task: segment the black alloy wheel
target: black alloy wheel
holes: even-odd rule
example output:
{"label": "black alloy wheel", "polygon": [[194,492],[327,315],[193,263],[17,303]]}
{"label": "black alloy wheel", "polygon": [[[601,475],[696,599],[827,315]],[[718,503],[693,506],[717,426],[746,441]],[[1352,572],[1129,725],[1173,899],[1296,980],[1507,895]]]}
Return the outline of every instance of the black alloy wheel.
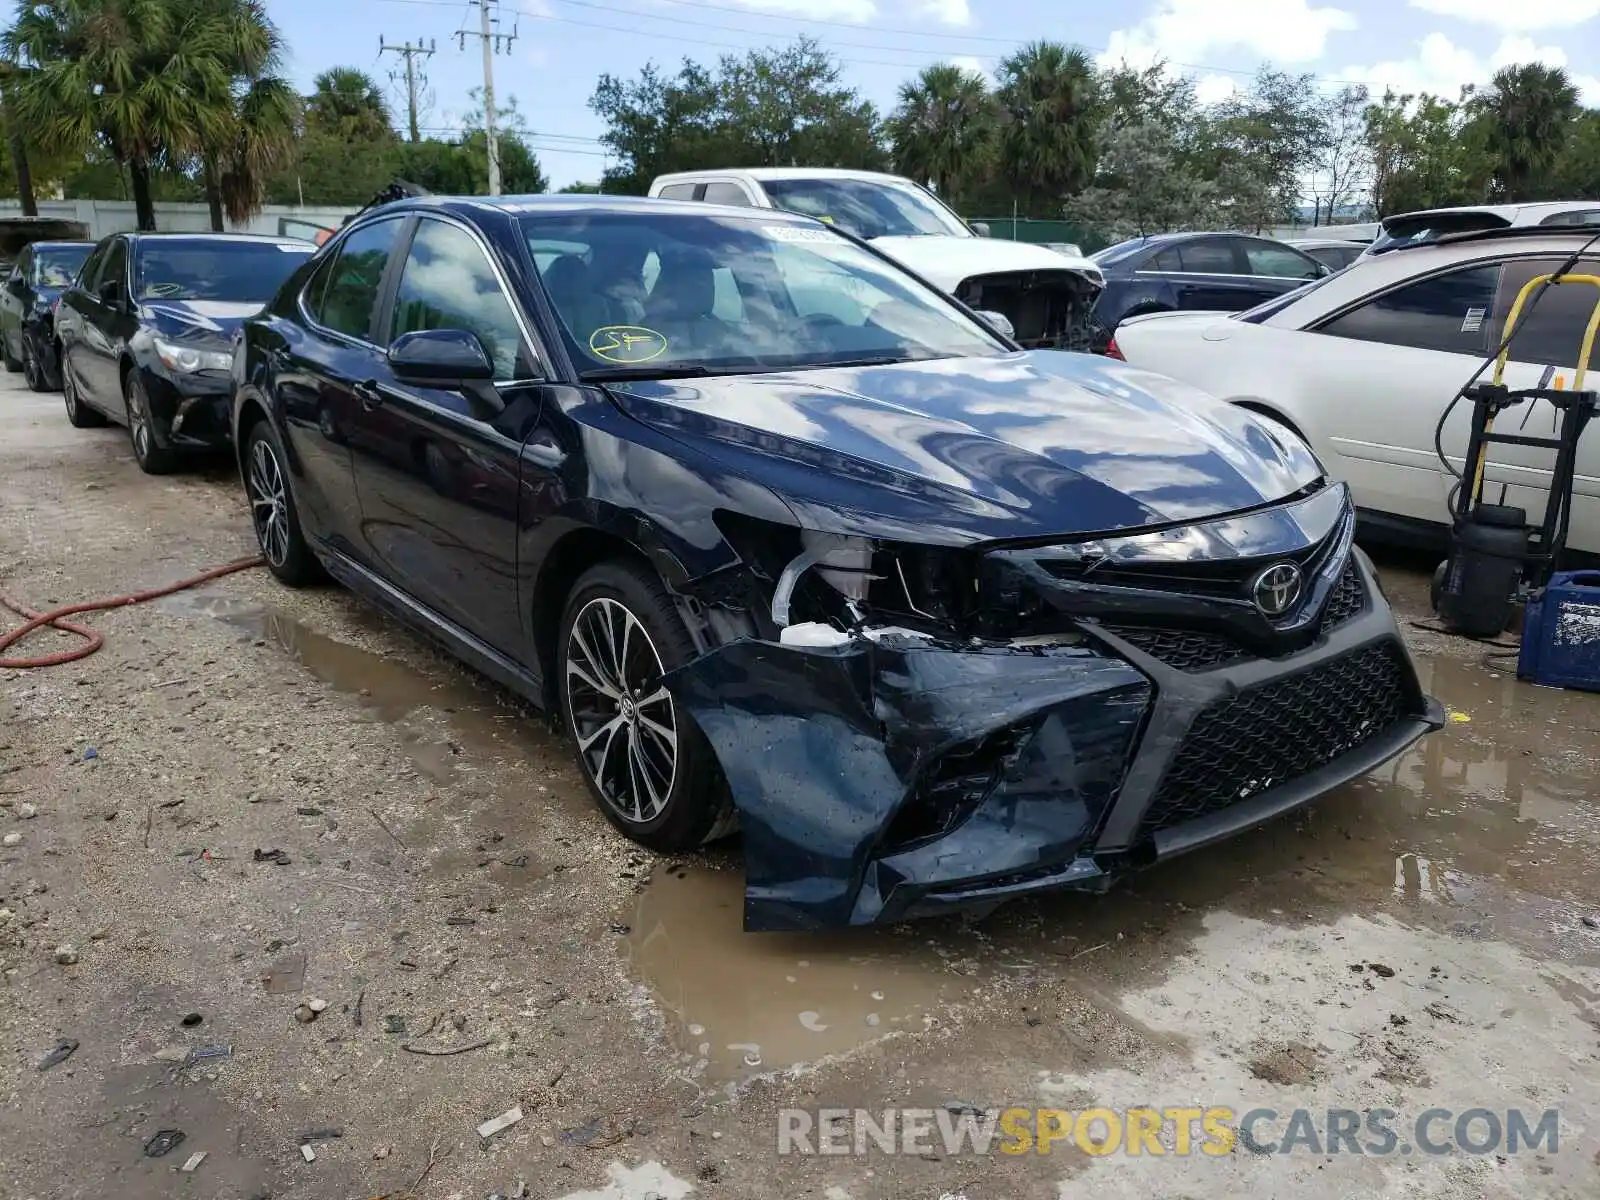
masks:
{"label": "black alloy wheel", "polygon": [[278,438],[271,423],[263,419],[251,427],[246,439],[244,458],[244,482],[257,542],[267,566],[280,581],[292,587],[300,587],[318,581],[322,576],[321,568],[304,538]]}
{"label": "black alloy wheel", "polygon": [[575,745],[578,764],[603,813],[631,839],[668,854],[693,849],[730,831],[732,814],[726,787],[708,742],[661,682],[665,673],[690,661],[697,651],[662,584],[644,567],[618,561],[594,567],[578,580],[567,603],[558,641],[558,686],[563,718]]}
{"label": "black alloy wheel", "polygon": [[129,370],[124,382],[124,394],[126,403],[130,438],[136,460],[146,474],[159,475],[170,473],[177,464],[177,456],[171,449],[160,446],[157,441],[148,393],[135,370]]}

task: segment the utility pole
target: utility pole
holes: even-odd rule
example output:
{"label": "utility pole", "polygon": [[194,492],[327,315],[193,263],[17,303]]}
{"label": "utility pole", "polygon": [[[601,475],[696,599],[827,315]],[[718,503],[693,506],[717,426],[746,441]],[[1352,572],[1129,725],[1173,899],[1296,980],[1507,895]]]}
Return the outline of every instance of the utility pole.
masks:
{"label": "utility pole", "polygon": [[495,33],[491,7],[499,0],[471,0],[480,10],[480,29],[476,32],[465,30],[458,31],[459,44],[464,51],[466,38],[472,36],[480,39],[482,49],[484,116],[487,150],[488,172],[488,194],[495,196],[501,195],[500,167],[495,119],[495,105],[493,71],[493,53],[508,51],[517,36],[515,27],[510,35]]}
{"label": "utility pole", "polygon": [[423,45],[421,39],[415,45],[409,42],[397,45],[388,42],[380,35],[380,54],[393,53],[402,57],[404,61],[408,119],[408,129],[410,140],[414,143],[420,140],[418,104],[419,88],[419,73],[416,62],[419,57],[427,58],[436,52],[436,40],[431,39],[428,45]]}

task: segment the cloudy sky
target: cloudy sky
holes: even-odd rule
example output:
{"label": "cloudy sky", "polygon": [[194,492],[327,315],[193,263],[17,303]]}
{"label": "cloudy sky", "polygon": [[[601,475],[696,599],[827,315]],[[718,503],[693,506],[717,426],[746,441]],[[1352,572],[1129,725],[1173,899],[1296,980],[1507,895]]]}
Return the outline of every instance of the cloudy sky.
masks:
{"label": "cloudy sky", "polygon": [[[1162,57],[1200,80],[1202,96],[1217,97],[1245,81],[1261,62],[1316,74],[1330,90],[1347,81],[1450,94],[1509,62],[1537,60],[1569,68],[1590,104],[1600,105],[1600,0],[1152,0],[1133,0],[1122,6],[1065,0],[547,0],[491,0],[497,30],[517,36],[494,61],[497,92],[515,95],[554,186],[597,176],[605,163],[600,124],[585,105],[601,72],[631,76],[651,59],[673,68],[684,56],[705,61],[809,34],[842,60],[849,83],[887,109],[900,83],[928,62],[956,61],[988,73],[1000,58],[1029,39],[1048,38],[1081,44],[1106,62],[1148,63]],[[479,9],[461,0],[271,0],[271,11],[292,44],[291,73],[303,87],[330,65],[355,65],[385,79],[401,60],[379,52],[379,40],[437,43],[425,66],[432,100],[423,125],[447,128],[468,108],[467,90],[481,82],[481,55],[475,38],[460,47],[457,30],[479,28]],[[397,115],[404,91],[391,84]]]}

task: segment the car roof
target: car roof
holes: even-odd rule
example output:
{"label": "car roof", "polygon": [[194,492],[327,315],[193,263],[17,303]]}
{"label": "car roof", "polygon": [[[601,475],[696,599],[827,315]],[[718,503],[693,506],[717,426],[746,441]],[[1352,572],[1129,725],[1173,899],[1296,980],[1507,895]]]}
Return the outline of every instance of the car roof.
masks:
{"label": "car roof", "polygon": [[1490,205],[1474,205],[1441,207],[1391,215],[1382,219],[1381,224],[1408,222],[1431,216],[1458,214],[1485,214],[1503,217],[1510,223],[1577,210],[1600,209],[1600,200],[1573,200]]}
{"label": "car roof", "polygon": [[[1530,227],[1483,230],[1444,236],[1439,240],[1362,256],[1344,270],[1309,285],[1303,296],[1298,295],[1262,322],[1266,325],[1298,328],[1344,306],[1411,281],[1454,268],[1507,256],[1566,257],[1596,238],[1600,228]],[[1599,240],[1593,253],[1600,253]]]}
{"label": "car roof", "polygon": [[93,247],[96,243],[86,240],[51,240],[47,241],[39,241],[30,243],[25,249],[41,250],[60,249],[84,247]]}
{"label": "car roof", "polygon": [[301,239],[281,235],[204,231],[122,231],[123,235],[142,241],[202,241],[222,243],[253,243],[277,245],[299,243]]}
{"label": "car roof", "polygon": [[359,214],[364,219],[372,214],[412,211],[439,211],[465,218],[489,212],[496,212],[515,217],[531,215],[572,216],[607,214],[636,214],[694,219],[712,215],[748,219],[757,218],[768,224],[822,225],[813,218],[780,210],[700,203],[644,197],[572,194],[536,195],[488,197],[435,195],[408,197],[376,206]]}
{"label": "car roof", "polygon": [[884,172],[834,168],[765,167],[736,167],[723,169],[706,169],[664,174],[657,177],[654,182],[675,181],[692,178],[735,175],[758,181],[800,179],[817,179],[858,180],[901,183],[911,182],[904,177]]}

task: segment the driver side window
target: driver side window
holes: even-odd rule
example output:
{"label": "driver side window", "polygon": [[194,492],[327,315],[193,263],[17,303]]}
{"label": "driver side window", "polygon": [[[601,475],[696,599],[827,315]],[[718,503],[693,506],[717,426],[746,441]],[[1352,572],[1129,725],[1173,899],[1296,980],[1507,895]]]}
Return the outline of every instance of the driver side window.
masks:
{"label": "driver side window", "polygon": [[515,312],[480,244],[463,229],[447,222],[425,218],[419,224],[403,266],[394,302],[389,341],[407,332],[442,329],[463,330],[475,334],[494,365],[497,383],[529,377],[533,374]]}

